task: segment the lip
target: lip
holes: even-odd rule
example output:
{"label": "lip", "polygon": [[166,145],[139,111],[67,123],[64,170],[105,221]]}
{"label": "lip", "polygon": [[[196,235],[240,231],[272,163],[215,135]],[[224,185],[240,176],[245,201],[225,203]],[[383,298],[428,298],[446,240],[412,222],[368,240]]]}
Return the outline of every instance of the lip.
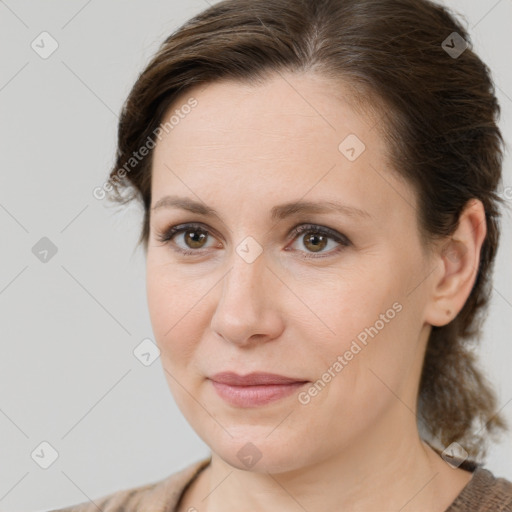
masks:
{"label": "lip", "polygon": [[270,373],[255,372],[244,376],[231,372],[222,372],[214,375],[209,379],[219,396],[231,405],[238,407],[254,407],[264,405],[284,398],[292,394],[299,388],[308,382],[304,380]]}

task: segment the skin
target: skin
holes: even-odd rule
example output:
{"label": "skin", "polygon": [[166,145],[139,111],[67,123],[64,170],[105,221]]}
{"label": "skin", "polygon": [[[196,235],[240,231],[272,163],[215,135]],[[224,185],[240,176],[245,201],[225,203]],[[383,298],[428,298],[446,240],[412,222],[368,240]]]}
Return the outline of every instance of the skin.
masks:
{"label": "skin", "polygon": [[[183,496],[179,509],[215,512],[245,509],[257,511],[349,510],[354,511],[444,511],[470,479],[472,473],[451,467],[419,438],[415,412],[421,366],[431,325],[446,325],[464,305],[476,277],[480,249],[486,232],[482,203],[470,201],[451,240],[442,240],[427,251],[421,243],[414,190],[386,165],[386,148],[378,128],[380,117],[353,108],[348,87],[311,73],[273,74],[261,85],[224,81],[190,89],[175,102],[169,114],[193,96],[199,105],[158,142],[153,154],[152,207],[165,196],[174,195],[198,201],[219,211],[220,219],[171,207],[152,208],[147,259],[147,300],[154,332],[170,389],[186,419],[212,451],[212,461]],[[255,371],[276,373],[315,382],[347,351],[358,334],[377,322],[397,302],[402,309],[304,406],[296,394],[259,407],[234,407],[219,397],[207,377],[227,369],[243,375]],[[365,211],[367,216],[352,216],[336,212],[299,214],[272,222],[270,208],[293,200],[336,201]],[[317,254],[306,233],[290,236],[294,227],[305,224],[328,227],[351,240],[346,247],[330,238]],[[183,232],[163,244],[157,237],[174,225],[196,222],[209,233],[206,242],[190,247]],[[355,134],[367,147],[355,161],[349,161],[337,148],[348,134]],[[250,235],[264,251],[250,264],[237,253],[237,246]],[[262,458],[250,468],[236,453],[251,442]],[[178,253],[179,247],[197,252],[189,256]]]}

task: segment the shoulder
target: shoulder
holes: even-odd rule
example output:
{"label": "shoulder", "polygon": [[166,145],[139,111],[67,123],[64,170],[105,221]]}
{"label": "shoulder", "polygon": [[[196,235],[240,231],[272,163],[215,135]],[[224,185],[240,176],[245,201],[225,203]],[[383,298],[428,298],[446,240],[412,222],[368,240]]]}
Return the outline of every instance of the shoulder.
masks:
{"label": "shoulder", "polygon": [[98,510],[105,512],[166,512],[172,509],[178,502],[184,490],[200,471],[210,463],[210,457],[192,464],[160,481],[127,489],[123,489],[98,498],[76,504],[70,507],[57,509],[48,512],[98,512]]}
{"label": "shoulder", "polygon": [[512,482],[504,478],[495,476],[490,470],[484,468],[480,468],[481,480],[480,488],[483,501],[489,504],[493,511],[498,512],[512,512]]}
{"label": "shoulder", "polygon": [[495,476],[490,470],[481,466],[477,466],[471,479],[447,511],[448,512],[468,512],[472,511],[479,512],[512,512],[512,482],[504,478]]}

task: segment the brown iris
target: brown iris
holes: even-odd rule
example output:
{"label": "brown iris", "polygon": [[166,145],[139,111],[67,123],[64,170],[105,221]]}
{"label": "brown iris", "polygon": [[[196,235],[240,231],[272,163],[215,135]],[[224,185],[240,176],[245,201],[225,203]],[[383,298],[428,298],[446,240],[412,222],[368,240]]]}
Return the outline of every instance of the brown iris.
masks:
{"label": "brown iris", "polygon": [[323,235],[315,234],[306,234],[303,239],[305,246],[313,252],[318,252],[325,248],[327,241],[327,237]]}
{"label": "brown iris", "polygon": [[202,248],[202,244],[206,241],[207,236],[206,232],[200,229],[195,229],[193,230],[189,230],[185,232],[185,243],[191,248]]}

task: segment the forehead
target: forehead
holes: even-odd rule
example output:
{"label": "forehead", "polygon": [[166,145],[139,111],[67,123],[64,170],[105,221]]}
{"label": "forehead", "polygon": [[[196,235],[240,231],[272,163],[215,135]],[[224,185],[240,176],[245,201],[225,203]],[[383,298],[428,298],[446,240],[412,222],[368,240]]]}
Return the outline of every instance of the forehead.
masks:
{"label": "forehead", "polygon": [[[285,195],[289,199],[297,199],[307,195],[309,200],[326,193],[353,203],[371,203],[375,212],[386,211],[391,200],[396,202],[397,188],[410,195],[402,183],[385,184],[394,180],[386,163],[387,148],[376,126],[376,120],[355,107],[351,91],[346,85],[311,74],[274,74],[262,83],[255,84],[224,80],[190,88],[175,101],[164,117],[164,122],[174,115],[175,123],[170,131],[162,136],[155,149],[153,161],[152,197],[173,192],[176,187],[190,196],[191,190],[202,198],[211,194],[218,196],[223,188],[227,194],[250,192],[255,203],[268,198],[280,199]],[[193,109],[183,108],[192,98],[197,104]]]}
{"label": "forehead", "polygon": [[[361,103],[355,101],[354,94],[355,90],[346,84],[311,73],[272,73],[265,80],[251,83],[224,79],[189,89],[175,100],[164,117],[164,121],[185,108],[187,103],[193,98],[197,101],[197,107],[188,115],[180,116],[179,123],[171,129],[176,143],[191,145],[195,143],[189,136],[191,130],[203,141],[218,141],[224,133],[228,133],[230,137],[250,141],[252,136],[267,139],[266,143],[277,137],[291,142],[298,137],[306,137],[310,140],[329,137],[327,143],[349,133],[358,133],[361,137],[368,138],[365,133],[375,126],[375,119],[369,117],[370,108],[365,114],[357,107]],[[372,138],[371,143],[380,142]]]}

